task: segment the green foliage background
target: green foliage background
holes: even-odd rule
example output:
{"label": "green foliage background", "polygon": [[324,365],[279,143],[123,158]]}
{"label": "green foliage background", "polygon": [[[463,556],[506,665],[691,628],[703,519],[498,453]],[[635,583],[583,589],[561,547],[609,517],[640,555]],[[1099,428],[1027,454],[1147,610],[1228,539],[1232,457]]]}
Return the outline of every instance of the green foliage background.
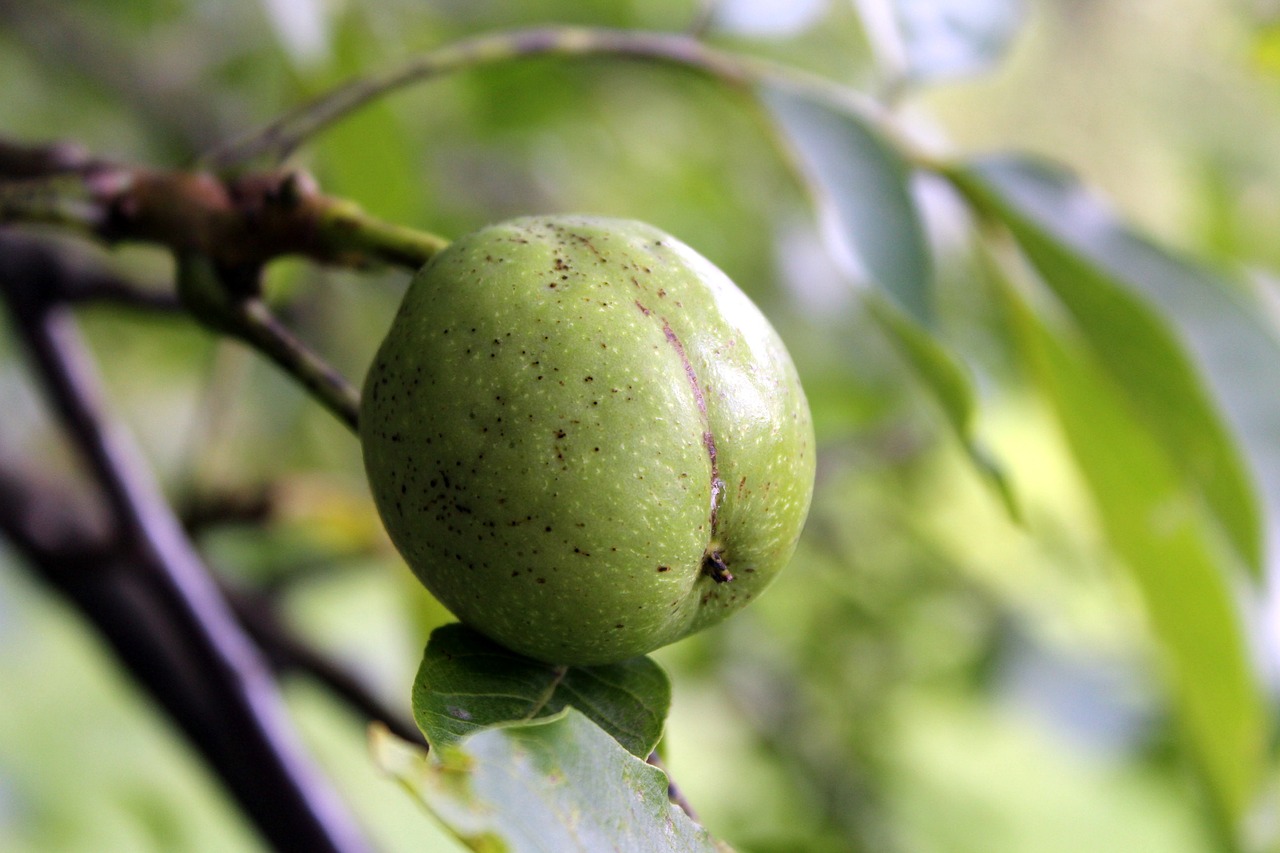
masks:
{"label": "green foliage background", "polygon": [[[935,337],[963,356],[980,392],[976,435],[1008,474],[1024,520],[1014,524],[910,366],[823,246],[809,202],[748,100],[682,71],[600,59],[531,62],[468,73],[396,94],[323,135],[299,155],[329,193],[350,197],[380,216],[451,236],[511,215],[578,210],[652,221],[713,259],[765,309],[793,351],[813,407],[822,451],[813,515],[793,565],[765,598],[731,622],[656,654],[673,678],[673,704],[663,749],[667,764],[711,832],[745,851],[1211,851],[1225,843],[1176,721],[1178,701],[1154,622],[1194,617],[1203,601],[1166,599],[1164,616],[1144,606],[1142,559],[1111,541],[1053,404],[1094,427],[1101,403],[1078,374],[1054,402],[1036,391],[1025,336],[970,245],[958,198],[936,178],[917,181],[937,273]],[[1142,230],[1230,276],[1223,283],[1273,301],[1279,268],[1280,25],[1262,7],[1196,0],[1120,3],[1034,2],[1008,57],[986,73],[910,90],[899,109],[902,123],[962,154],[1014,149],[1064,161]],[[256,125],[330,85],[476,31],[549,22],[676,30],[699,13],[693,2],[407,2],[88,0],[71,3],[0,3],[0,128],[26,140],[69,139],[121,160],[182,165],[201,147]],[[99,308],[83,316],[119,414],[136,430],[175,498],[271,486],[284,512],[271,527],[218,529],[201,542],[217,568],[244,583],[287,582],[287,612],[300,632],[368,676],[388,701],[405,710],[426,635],[449,617],[420,590],[381,535],[351,436],[265,363],[189,325]],[[0,850],[255,850],[256,840],[208,777],[68,610],[38,589],[0,547]],[[768,3],[723,2],[712,42],[780,60],[874,92],[891,83],[852,3],[812,0],[769,22]],[[403,274],[336,274],[289,262],[273,268],[271,283],[292,324],[350,376],[361,376],[407,282]],[[370,764],[362,724],[313,686],[298,681],[287,694],[310,743],[386,850],[460,849]],[[52,473],[75,471],[8,338],[0,336],[0,459],[35,459]],[[1272,695],[1276,610],[1252,587],[1239,595],[1259,692]],[[1274,756],[1258,756],[1268,767],[1252,836],[1274,845]],[[160,281],[170,273],[163,255],[126,248],[115,262]],[[1185,677],[1213,682],[1212,664]],[[1120,484],[1141,466],[1110,473]],[[1056,323],[1061,308],[1036,304]],[[1275,398],[1272,386],[1242,392]]]}

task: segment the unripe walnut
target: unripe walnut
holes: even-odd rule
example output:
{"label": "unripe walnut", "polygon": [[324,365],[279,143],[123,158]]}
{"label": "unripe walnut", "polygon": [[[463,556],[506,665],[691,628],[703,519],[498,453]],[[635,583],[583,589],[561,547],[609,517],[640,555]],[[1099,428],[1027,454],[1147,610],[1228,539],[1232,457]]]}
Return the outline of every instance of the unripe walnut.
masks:
{"label": "unripe walnut", "polygon": [[365,464],[375,501],[392,540],[417,576],[460,620],[515,651],[556,664],[596,665],[641,655],[715,623],[755,598],[790,559],[808,510],[814,478],[814,441],[810,412],[793,365],[778,335],[748,298],[710,262],[667,234],[643,223],[581,216],[542,216],[495,224],[457,240],[417,274],[366,379],[360,422]]}

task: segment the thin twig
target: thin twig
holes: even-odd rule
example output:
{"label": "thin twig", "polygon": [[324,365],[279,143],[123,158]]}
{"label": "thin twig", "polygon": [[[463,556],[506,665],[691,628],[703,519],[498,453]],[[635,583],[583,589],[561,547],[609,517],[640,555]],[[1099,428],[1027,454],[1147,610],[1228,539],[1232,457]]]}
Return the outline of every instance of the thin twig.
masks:
{"label": "thin twig", "polygon": [[354,432],[358,429],[359,393],[340,373],[306,345],[278,320],[258,295],[261,290],[260,269],[225,270],[207,256],[187,253],[177,258],[178,292],[185,306],[198,321],[216,333],[233,336],[246,343],[275,363]]}
{"label": "thin twig", "polygon": [[185,310],[174,293],[141,288],[122,278],[105,276],[97,279],[85,279],[77,288],[62,293],[62,301],[71,305],[106,304],[162,314],[177,314]]}
{"label": "thin twig", "polygon": [[[705,75],[731,86],[742,87],[763,83],[855,112],[874,123],[884,124],[884,111],[871,99],[832,82],[788,66],[714,49],[689,35],[602,28],[548,27],[495,32],[466,39],[424,54],[383,75],[352,80],[287,113],[261,129],[210,151],[201,160],[213,168],[230,169],[264,157],[278,164],[317,133],[363,107],[398,90],[453,72],[538,57],[608,57],[653,62],[675,66]],[[897,130],[886,126],[881,129],[894,136]]]}
{"label": "thin twig", "polygon": [[239,302],[237,314],[242,324],[240,335],[247,342],[300,382],[306,390],[349,428],[354,433],[358,433],[360,398],[358,391],[346,378],[281,324],[263,301],[256,297]]}
{"label": "thin twig", "polygon": [[100,254],[86,251],[82,241],[56,240],[51,237],[45,243],[51,251],[57,251],[59,263],[66,273],[50,284],[58,289],[45,295],[48,301],[76,305],[108,304],[156,313],[178,313],[184,310],[172,288],[162,290],[158,283],[140,282],[120,274]]}
{"label": "thin twig", "polygon": [[28,179],[70,172],[82,172],[93,161],[88,150],[72,142],[56,142],[38,146],[28,146],[5,140],[0,140],[0,177],[10,180]]}
{"label": "thin twig", "polygon": [[275,496],[269,487],[263,486],[235,491],[227,490],[210,493],[197,493],[189,495],[177,503],[176,510],[184,528],[190,536],[196,539],[206,531],[228,525],[260,525],[269,521],[274,514],[276,503]]}

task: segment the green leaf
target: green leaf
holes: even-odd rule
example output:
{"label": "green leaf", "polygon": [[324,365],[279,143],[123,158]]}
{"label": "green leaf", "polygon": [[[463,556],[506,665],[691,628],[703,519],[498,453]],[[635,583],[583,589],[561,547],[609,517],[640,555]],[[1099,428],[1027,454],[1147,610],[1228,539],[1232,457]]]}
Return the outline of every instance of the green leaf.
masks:
{"label": "green leaf", "polygon": [[1069,446],[1095,502],[1106,537],[1130,570],[1146,607],[1152,629],[1167,657],[1182,729],[1226,827],[1238,827],[1248,811],[1262,777],[1267,723],[1264,702],[1251,664],[1242,622],[1223,563],[1229,559],[1218,528],[1205,516],[1204,504],[1173,464],[1161,441],[1136,413],[1128,397],[1085,348],[1050,331],[1006,285],[1004,291],[1018,342],[1040,385],[1055,408]]}
{"label": "green leaf", "polygon": [[[1007,224],[1037,271],[1069,311],[1100,360],[1121,387],[1170,460],[1198,489],[1242,560],[1259,575],[1264,561],[1263,521],[1251,475],[1237,446],[1238,435],[1249,441],[1250,457],[1267,481],[1280,484],[1280,456],[1273,436],[1280,434],[1280,396],[1257,394],[1271,382],[1259,374],[1280,359],[1280,347],[1234,291],[1133,235],[1067,175],[1021,159],[997,159],[951,173],[957,184],[974,202]],[[1272,501],[1280,507],[1280,492]]]}
{"label": "green leaf", "polygon": [[975,397],[971,382],[963,366],[925,330],[887,301],[873,295],[865,301],[870,312],[920,378],[932,392],[942,409],[948,423],[960,441],[971,461],[996,492],[1011,519],[1021,520],[1020,510],[1007,476],[974,433]]}
{"label": "green leaf", "polygon": [[986,70],[1003,57],[1026,17],[1024,0],[863,0],[859,4],[867,30],[878,53],[893,73],[910,83],[958,77]]}
{"label": "green leaf", "polygon": [[855,267],[854,274],[879,286],[919,324],[932,326],[932,265],[921,222],[908,187],[910,172],[900,156],[860,115],[840,105],[813,100],[776,86],[764,85],[758,94],[796,155],[804,177],[826,213],[830,214],[833,236],[837,237]]}
{"label": "green leaf", "polygon": [[430,755],[380,729],[373,730],[372,747],[376,763],[394,777],[471,850],[513,853],[595,853],[606,850],[715,852],[727,850],[668,800],[668,780],[664,773],[621,748],[616,741],[576,710],[568,709],[552,718],[479,731]]}
{"label": "green leaf", "polygon": [[867,301],[872,313],[937,400],[978,472],[994,487],[1010,517],[1017,520],[1020,514],[1008,480],[997,463],[973,435],[974,392],[963,368],[929,332],[933,325],[933,273],[931,256],[909,187],[910,171],[900,155],[848,105],[824,102],[766,85],[758,93],[797,156],[803,174],[816,201],[830,217],[831,229],[856,267],[855,274],[878,285],[886,300],[871,296]]}
{"label": "green leaf", "polygon": [[654,750],[661,736],[671,697],[669,680],[661,668],[647,656],[609,665],[588,667],[553,666],[518,655],[456,622],[433,631],[413,685],[412,702],[416,721],[433,749],[452,745],[478,729],[554,716],[569,706],[578,709],[635,755],[644,758]]}

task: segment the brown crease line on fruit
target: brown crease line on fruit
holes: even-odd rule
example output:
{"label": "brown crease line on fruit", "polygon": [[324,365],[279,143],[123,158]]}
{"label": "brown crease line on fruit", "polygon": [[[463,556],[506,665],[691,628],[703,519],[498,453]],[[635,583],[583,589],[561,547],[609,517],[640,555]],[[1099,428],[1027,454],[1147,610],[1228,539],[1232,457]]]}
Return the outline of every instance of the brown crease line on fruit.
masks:
{"label": "brown crease line on fruit", "polygon": [[[682,342],[665,317],[659,317],[662,323],[664,336],[679,357],[693,393],[704,425],[702,441],[710,462],[710,498],[709,521],[711,547],[707,549],[703,559],[702,571],[719,584],[734,580],[734,576],[729,569],[720,550],[714,546],[718,538],[718,513],[724,490],[724,484],[719,474],[715,437],[710,427],[710,422],[705,395],[695,369],[688,356]],[[645,316],[652,316],[652,311],[636,299],[635,304]]]}

